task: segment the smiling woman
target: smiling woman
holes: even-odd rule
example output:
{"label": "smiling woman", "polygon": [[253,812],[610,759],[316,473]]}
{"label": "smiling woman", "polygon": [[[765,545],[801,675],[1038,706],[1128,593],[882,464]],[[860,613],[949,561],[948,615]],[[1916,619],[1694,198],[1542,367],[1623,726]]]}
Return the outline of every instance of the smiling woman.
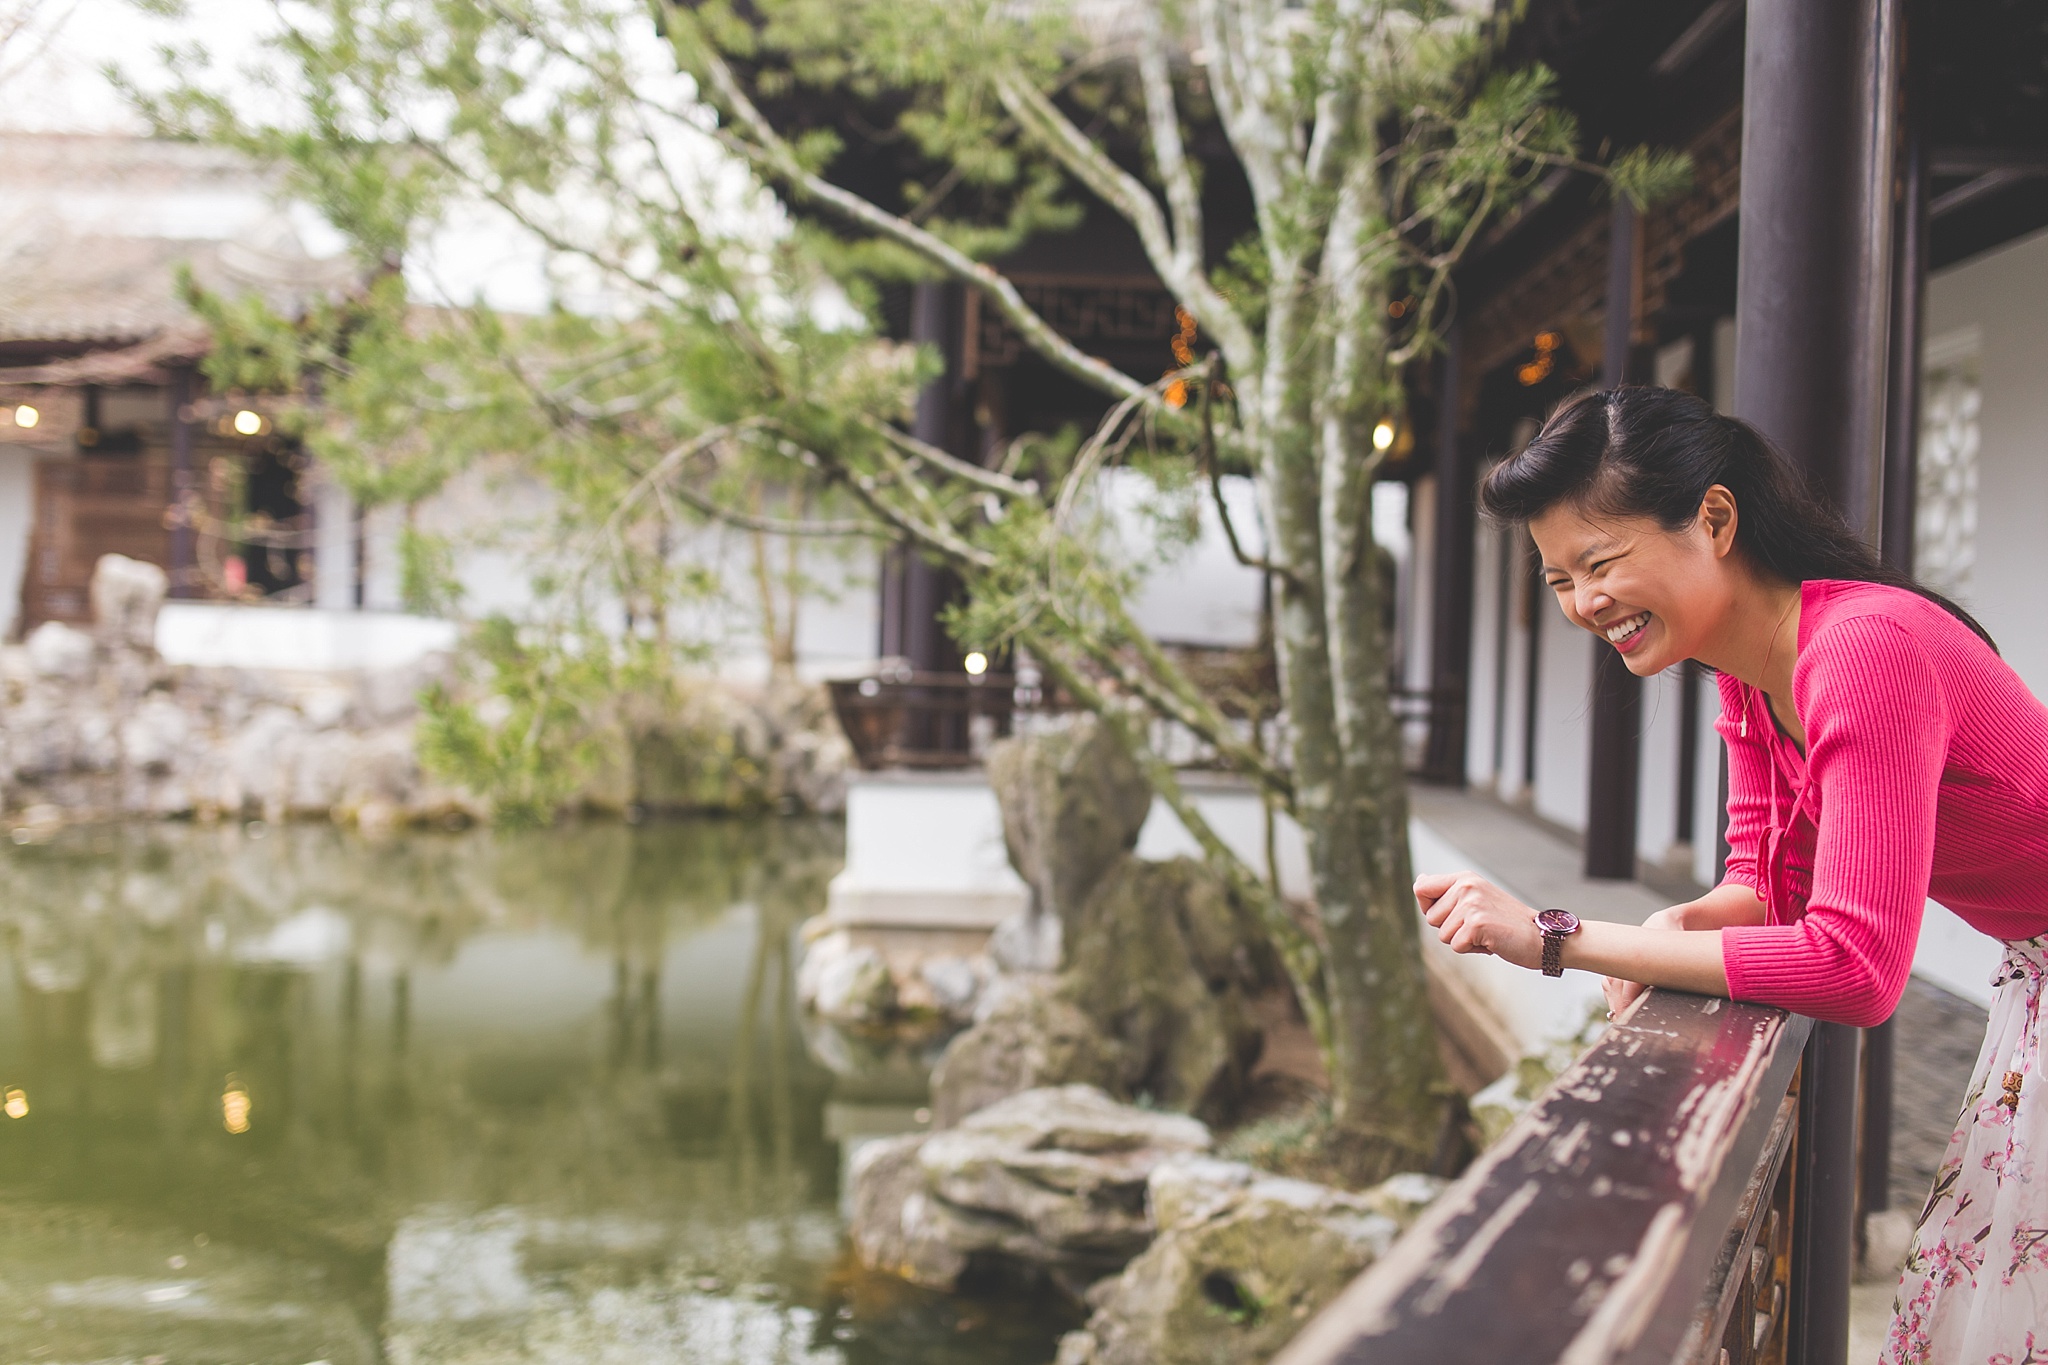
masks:
{"label": "smiling woman", "polygon": [[1902,992],[1929,896],[2006,946],[1986,1045],[1904,1271],[1886,1363],[2021,1358],[2048,1303],[2048,1263],[2038,1254],[2048,1223],[2048,1187],[2028,1180],[2030,1146],[2048,1152],[2048,1103],[2041,1098],[2041,1004],[2048,952],[2048,711],[2001,659],[1983,630],[1962,608],[1883,565],[1754,429],[1674,390],[1625,388],[1582,395],[1563,406],[1530,444],[1487,477],[1481,501],[1493,517],[1525,522],[1541,553],[1544,575],[1568,620],[1608,641],[1638,676],[1694,659],[1718,672],[1729,765],[1727,876],[1712,892],[1630,927],[1529,908],[1473,873],[1422,877],[1415,890],[1426,921],[1457,951],[1491,953],[1526,967],[1599,971],[1617,1011],[1650,984],[1734,997],[1857,1026],[1884,1021]]}

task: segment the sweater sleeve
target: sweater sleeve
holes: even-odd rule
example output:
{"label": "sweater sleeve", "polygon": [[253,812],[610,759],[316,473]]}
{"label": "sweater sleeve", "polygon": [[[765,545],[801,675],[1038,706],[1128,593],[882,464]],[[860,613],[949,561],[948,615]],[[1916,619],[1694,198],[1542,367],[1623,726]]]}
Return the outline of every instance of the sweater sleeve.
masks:
{"label": "sweater sleeve", "polygon": [[[1741,719],[1745,705],[1754,705],[1747,696],[1747,686],[1724,672],[1717,679],[1723,712],[1714,724],[1724,743],[1728,757],[1727,841],[1728,852],[1721,884],[1736,883],[1750,888],[1761,899],[1764,895],[1764,882],[1758,863],[1761,835],[1769,820],[1771,796],[1768,766],[1773,760],[1764,747],[1763,735],[1744,735]],[[1759,717],[1763,724],[1768,724],[1768,717]]]}
{"label": "sweater sleeve", "polygon": [[1821,1019],[1868,1027],[1888,1019],[1905,987],[1931,877],[1937,804],[1951,726],[1937,674],[1923,648],[1900,624],[1884,616],[1857,616],[1831,624],[1808,643],[1796,696],[1809,739],[1808,774],[1818,785],[1819,817],[1812,888],[1804,915],[1793,924],[1731,927],[1721,930],[1723,957],[1732,998],[1780,1006]]}

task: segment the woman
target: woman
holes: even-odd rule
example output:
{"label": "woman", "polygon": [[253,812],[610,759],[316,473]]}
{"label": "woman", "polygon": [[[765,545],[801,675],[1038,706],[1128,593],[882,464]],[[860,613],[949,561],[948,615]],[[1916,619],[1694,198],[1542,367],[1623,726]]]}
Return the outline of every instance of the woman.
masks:
{"label": "woman", "polygon": [[1902,993],[1929,895],[2005,945],[1986,1042],[1907,1260],[1884,1357],[1888,1365],[1997,1365],[2048,1358],[2048,1163],[2048,1116],[2040,1058],[2041,989],[2048,964],[2048,711],[1999,657],[1986,632],[1960,608],[1882,565],[1754,429],[1674,390],[1626,388],[1584,395],[1561,408],[1527,447],[1488,475],[1481,500],[1490,516],[1527,523],[1546,578],[1568,620],[1608,640],[1640,677],[1693,658],[1717,670],[1729,767],[1727,875],[1713,891],[1636,926],[1545,917],[1473,874],[1425,875],[1415,886],[1425,918],[1455,950],[1495,954],[1525,967],[1600,972],[1615,1012],[1651,984],[1759,1002],[1861,1027],[1888,1019]]}

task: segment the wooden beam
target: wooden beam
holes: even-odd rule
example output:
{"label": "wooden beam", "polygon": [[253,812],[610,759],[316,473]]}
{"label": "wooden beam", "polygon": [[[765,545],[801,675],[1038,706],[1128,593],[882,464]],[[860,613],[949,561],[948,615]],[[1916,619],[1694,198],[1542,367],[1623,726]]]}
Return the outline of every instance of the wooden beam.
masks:
{"label": "wooden beam", "polygon": [[[1786,451],[1859,533],[1878,538],[1892,268],[1894,125],[1900,66],[1900,0],[1751,0],[1746,37],[1735,409]],[[1848,1350],[1848,1292],[1854,1246],[1860,1033],[1841,1024],[1817,1024],[1802,1063],[1788,1357],[1803,1362],[1842,1361]]]}
{"label": "wooden beam", "polygon": [[[1642,685],[1617,649],[1603,639],[1593,639],[1594,675],[1589,742],[1589,775],[1583,868],[1587,877],[1629,880],[1636,874]],[[1610,221],[1602,383],[1611,388],[1631,381],[1640,297],[1642,222],[1626,198],[1615,196]]]}

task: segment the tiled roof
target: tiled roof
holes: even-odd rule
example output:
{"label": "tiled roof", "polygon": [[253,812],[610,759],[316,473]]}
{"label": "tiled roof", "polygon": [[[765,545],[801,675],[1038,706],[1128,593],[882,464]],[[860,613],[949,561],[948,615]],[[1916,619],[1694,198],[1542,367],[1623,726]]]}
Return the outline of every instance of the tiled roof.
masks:
{"label": "tiled roof", "polygon": [[0,133],[0,340],[130,344],[176,330],[190,333],[193,317],[178,295],[179,268],[188,265],[203,285],[228,293],[258,292],[279,307],[295,313],[312,299],[347,288],[356,272],[346,257],[316,258],[305,248],[286,213],[274,204],[275,178],[236,153],[217,147],[124,136]]}

